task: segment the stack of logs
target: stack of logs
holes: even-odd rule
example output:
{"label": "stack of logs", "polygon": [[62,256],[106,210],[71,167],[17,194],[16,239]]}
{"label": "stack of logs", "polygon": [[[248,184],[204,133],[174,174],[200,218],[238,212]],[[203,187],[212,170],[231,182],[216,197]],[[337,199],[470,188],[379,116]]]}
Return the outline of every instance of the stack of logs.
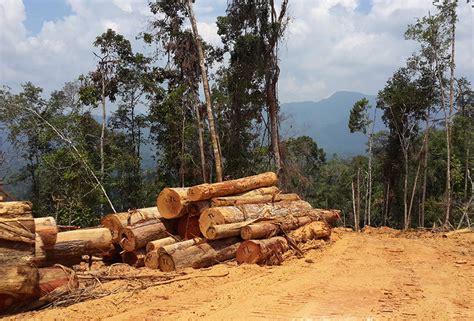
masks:
{"label": "stack of logs", "polygon": [[[0,282],[0,312],[9,310],[22,309],[29,309],[40,306],[59,295],[78,286],[78,281],[73,271],[65,267],[51,266],[57,263],[61,263],[66,260],[72,264],[80,262],[82,254],[77,261],[72,260],[77,253],[72,253],[68,251],[80,249],[87,253],[96,253],[95,248],[98,234],[87,234],[90,240],[86,240],[81,236],[85,235],[83,230],[60,233],[53,217],[33,218],[31,210],[31,202],[0,202],[0,274],[2,278]],[[102,229],[109,234],[108,229]]]}
{"label": "stack of logs", "polygon": [[283,254],[291,248],[299,252],[298,243],[316,239],[328,239],[331,232],[330,224],[339,219],[339,210],[314,209],[296,194],[283,194],[277,187],[277,175],[271,172],[234,180],[183,188],[164,188],[158,196],[156,207],[138,209],[106,215],[102,220],[100,227],[60,232],[53,217],[32,218],[30,202],[0,202],[0,273],[5,276],[0,285],[0,311],[11,306],[21,298],[23,302],[40,302],[55,292],[62,293],[60,289],[77,287],[77,280],[71,270],[65,267],[75,265],[88,258],[99,257],[106,263],[124,262],[135,267],[146,267],[167,272],[188,267],[201,268],[231,259],[236,258],[238,263],[279,264],[283,259]]}

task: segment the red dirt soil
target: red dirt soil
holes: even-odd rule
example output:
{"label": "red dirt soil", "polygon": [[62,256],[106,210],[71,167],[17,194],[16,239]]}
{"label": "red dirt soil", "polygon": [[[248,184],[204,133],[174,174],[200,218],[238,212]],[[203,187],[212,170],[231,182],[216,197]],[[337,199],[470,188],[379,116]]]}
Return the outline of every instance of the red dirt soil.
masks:
{"label": "red dirt soil", "polygon": [[[120,280],[104,283],[104,288],[112,289],[123,286],[116,294],[71,305],[67,307],[53,308],[16,315],[8,319],[31,319],[40,320],[59,319],[74,320],[78,319],[137,320],[187,320],[192,319],[223,320],[292,319],[356,320],[363,319],[409,319],[474,320],[474,233],[460,234],[445,238],[438,233],[416,231],[403,233],[387,228],[375,229],[371,228],[361,233],[349,232],[342,229],[335,229],[330,243],[308,251],[303,258],[289,257],[281,266],[267,267],[248,265],[236,266],[235,262],[220,264],[208,269],[185,271],[191,279],[151,287],[141,290],[126,290],[130,281]],[[130,267],[115,266],[110,269],[113,274],[138,272]],[[139,273],[162,273],[142,268]],[[227,275],[223,277],[207,277],[211,275]],[[315,242],[316,247],[322,243]]]}

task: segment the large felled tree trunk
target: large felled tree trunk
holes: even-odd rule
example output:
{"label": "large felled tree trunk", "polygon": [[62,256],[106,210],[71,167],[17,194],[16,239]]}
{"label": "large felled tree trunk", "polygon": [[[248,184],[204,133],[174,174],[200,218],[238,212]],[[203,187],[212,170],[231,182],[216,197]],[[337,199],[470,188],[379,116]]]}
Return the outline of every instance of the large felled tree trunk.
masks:
{"label": "large felled tree trunk", "polygon": [[199,63],[203,85],[204,92],[206,103],[208,120],[215,161],[216,173],[216,178],[219,182],[223,180],[223,175],[221,155],[219,145],[219,139],[216,128],[214,120],[210,90],[205,62],[204,52],[202,46],[193,9],[192,0],[187,0],[187,4],[189,17],[198,53]]}
{"label": "large felled tree trunk", "polygon": [[130,252],[123,252],[121,256],[122,256],[122,260],[123,262],[136,268],[139,268],[145,266],[145,259],[146,253],[144,249],[140,249]]}
{"label": "large felled tree trunk", "polygon": [[315,221],[301,227],[290,233],[290,238],[296,242],[301,242],[303,243],[311,240],[318,239],[328,239],[331,234],[331,228],[327,222],[321,221]]}
{"label": "large felled tree trunk", "polygon": [[146,246],[149,242],[169,236],[169,233],[164,221],[158,220],[151,220],[141,223],[137,224],[133,226],[125,227],[120,230],[120,244],[122,248],[126,251],[134,251],[141,248]]}
{"label": "large felled tree trunk", "polygon": [[300,197],[296,194],[276,194],[272,195],[267,195],[245,196],[236,196],[218,197],[211,199],[211,206],[215,207],[218,206],[235,206],[245,204],[249,204],[266,203],[284,201],[293,201],[300,200]]}
{"label": "large felled tree trunk", "polygon": [[274,217],[292,215],[306,211],[312,208],[310,204],[304,201],[300,200],[298,201],[256,204],[246,204],[236,207],[230,206],[209,208],[201,214],[199,221],[202,234],[206,237],[208,228],[214,225],[237,223],[267,217]]}
{"label": "large felled tree trunk", "polygon": [[145,266],[152,269],[159,269],[159,257],[163,254],[172,255],[174,252],[185,249],[200,243],[204,242],[204,239],[200,238],[191,239],[166,245],[165,245],[148,252],[145,259]]}
{"label": "large felled tree trunk", "polygon": [[209,184],[203,184],[191,187],[188,192],[188,198],[193,201],[207,200],[216,197],[233,195],[249,191],[254,189],[276,185],[278,181],[277,175],[272,172],[267,172],[261,174],[217,183]]}
{"label": "large felled tree trunk", "polygon": [[71,266],[80,263],[83,255],[99,255],[106,254],[113,250],[112,240],[112,236],[110,232],[107,228],[92,228],[88,229],[82,229],[58,233],[56,242],[54,246],[51,250],[46,250],[43,245],[41,237],[37,234],[36,238],[35,255],[34,261],[36,265],[41,267],[50,266],[55,264],[59,264]]}
{"label": "large felled tree trunk", "polygon": [[269,239],[259,240],[249,240],[242,242],[237,251],[236,258],[238,263],[240,264],[244,263],[266,265],[275,265],[280,264],[283,260],[282,254],[289,249],[287,240],[285,238],[277,236]]}
{"label": "large felled tree trunk", "polygon": [[35,226],[35,231],[41,238],[44,249],[52,249],[56,243],[58,231],[58,227],[54,218],[52,217],[44,217],[40,218],[34,218]]}
{"label": "large felled tree trunk", "polygon": [[237,249],[240,244],[240,238],[227,238],[221,240],[213,241],[196,245],[185,249],[175,251],[171,254],[162,253],[159,257],[159,266],[162,271],[168,272],[188,267],[197,268],[203,268],[234,258],[236,254]]}
{"label": "large felled tree trunk", "polygon": [[114,243],[119,243],[119,233],[120,229],[130,225],[134,225],[140,222],[153,219],[157,219],[161,218],[161,215],[157,208],[158,207],[149,207],[151,208],[146,208],[131,210],[127,212],[124,212],[106,215],[101,221],[102,225],[110,230],[112,234],[112,239]]}

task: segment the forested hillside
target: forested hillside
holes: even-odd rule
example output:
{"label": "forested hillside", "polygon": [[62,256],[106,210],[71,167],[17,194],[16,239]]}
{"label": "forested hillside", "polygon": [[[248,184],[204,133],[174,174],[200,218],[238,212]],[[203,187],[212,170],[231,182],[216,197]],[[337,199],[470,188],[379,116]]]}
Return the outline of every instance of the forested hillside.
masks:
{"label": "forested hillside", "polygon": [[413,20],[402,37],[417,44],[417,50],[380,87],[377,97],[348,92],[338,92],[324,101],[280,104],[278,94],[280,67],[279,50],[287,34],[291,7],[286,0],[277,5],[272,1],[228,1],[225,14],[215,19],[221,46],[215,46],[202,41],[191,1],[151,1],[148,6],[153,18],[137,37],[152,55],[134,51],[129,40],[115,30],[105,29],[91,45],[91,59],[95,59],[96,67],[77,77],[51,93],[44,92],[41,83],[32,83],[25,79],[21,90],[12,90],[6,83],[0,90],[0,124],[9,137],[2,137],[0,155],[1,177],[16,197],[33,200],[35,216],[54,216],[60,224],[89,226],[96,224],[104,214],[134,208],[143,208],[155,204],[157,192],[166,186],[185,186],[246,176],[272,170],[279,174],[281,189],[296,193],[317,207],[342,209],[342,224],[358,229],[365,225],[387,225],[402,228],[433,226],[456,226],[471,225],[473,193],[473,91],[468,80],[456,72],[456,46],[457,2],[444,0],[434,4],[430,13]]}

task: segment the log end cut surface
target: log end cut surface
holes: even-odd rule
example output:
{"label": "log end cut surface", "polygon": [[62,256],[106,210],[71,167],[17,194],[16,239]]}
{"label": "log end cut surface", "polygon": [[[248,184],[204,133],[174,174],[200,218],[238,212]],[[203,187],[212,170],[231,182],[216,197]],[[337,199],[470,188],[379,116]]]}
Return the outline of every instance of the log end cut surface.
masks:
{"label": "log end cut surface", "polygon": [[183,196],[180,189],[165,188],[159,193],[157,200],[157,206],[158,210],[164,218],[170,219],[179,217],[183,215],[185,211],[184,210],[185,205],[183,201]]}
{"label": "log end cut surface", "polygon": [[159,268],[164,272],[170,272],[175,270],[175,266],[174,261],[171,255],[164,253],[162,253],[159,257]]}
{"label": "log end cut surface", "polygon": [[243,242],[242,243],[238,249],[236,255],[236,257],[238,264],[247,263],[252,264],[257,263],[257,262],[261,256],[261,249],[259,244],[252,241],[252,240],[248,240]]}

